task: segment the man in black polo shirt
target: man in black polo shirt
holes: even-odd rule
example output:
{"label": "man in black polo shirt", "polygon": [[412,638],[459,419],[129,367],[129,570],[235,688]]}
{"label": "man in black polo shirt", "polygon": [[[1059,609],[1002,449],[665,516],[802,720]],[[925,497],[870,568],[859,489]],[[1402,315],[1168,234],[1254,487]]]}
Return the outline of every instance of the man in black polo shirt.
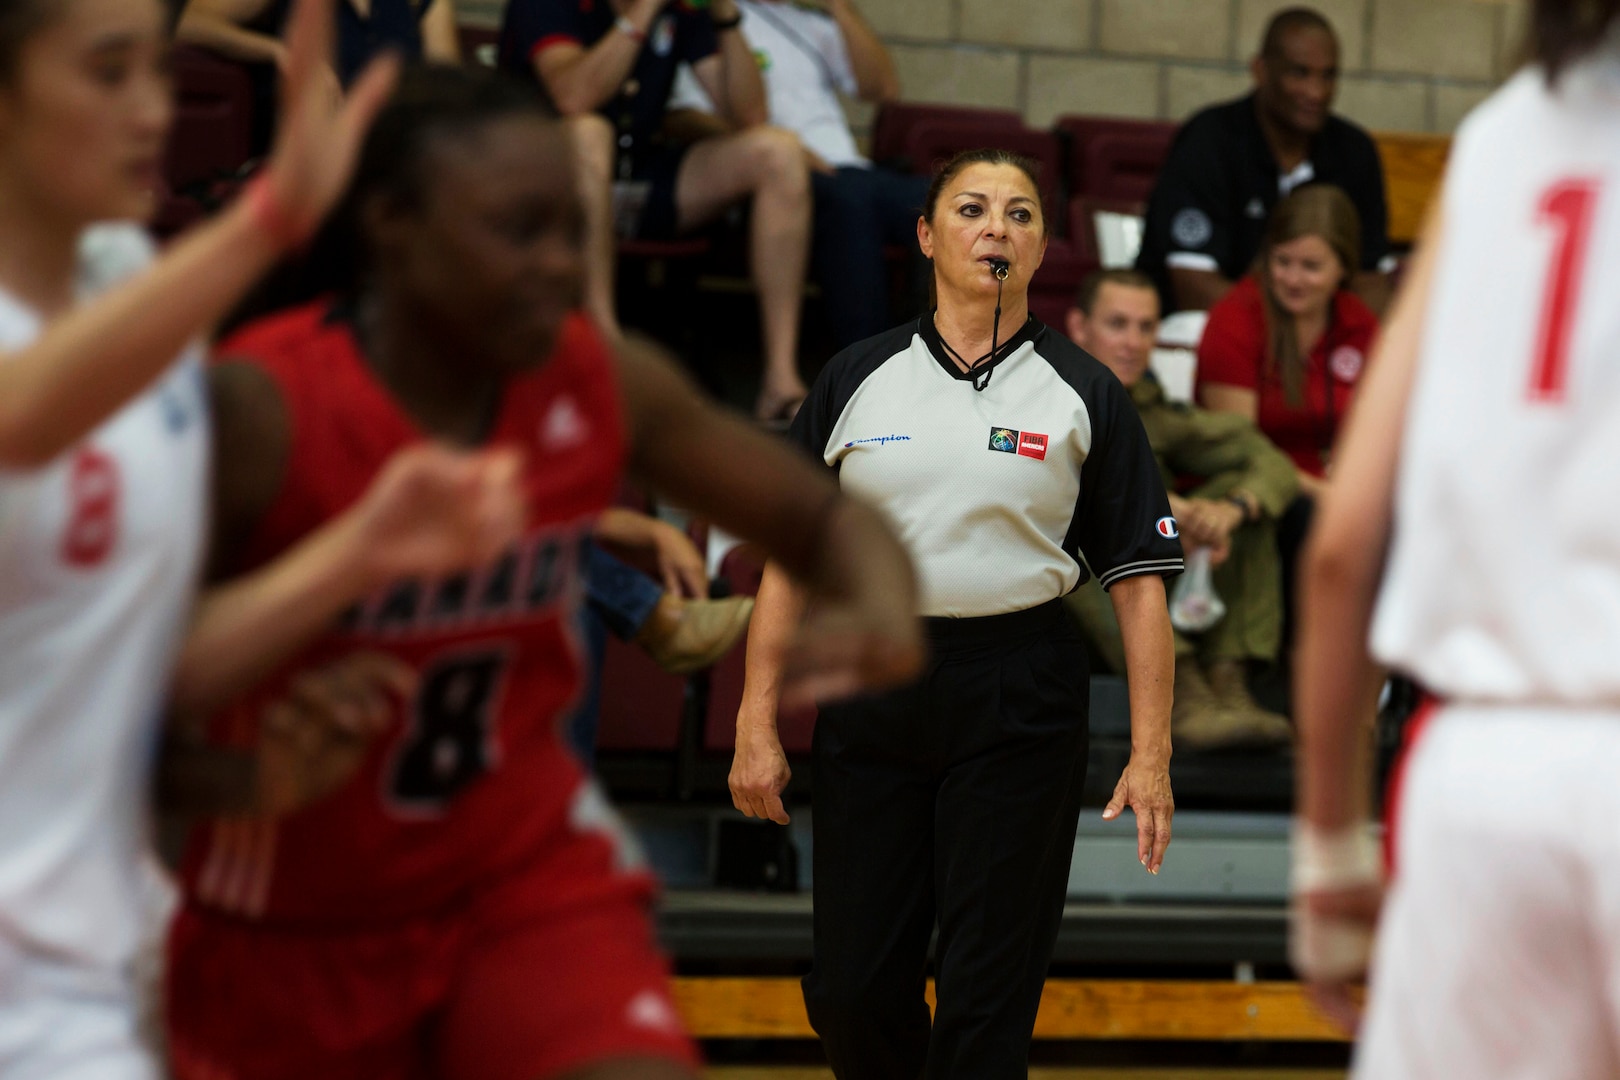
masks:
{"label": "man in black polo shirt", "polygon": [[[800,309],[810,235],[811,203],[808,169],[797,136],[765,125],[768,109],[757,60],[737,29],[741,18],[733,0],[509,0],[498,47],[501,67],[540,82],[567,121],[573,140],[588,234],[585,309],[610,335],[619,333],[612,292],[614,235],[661,240],[707,224],[740,200],[752,198],[750,252],[762,317],[765,369],[755,413],[765,420],[789,419],[806,392],[796,367]],[[687,63],[735,132],[682,146],[661,141],[660,132],[677,67]]]}
{"label": "man in black polo shirt", "polygon": [[1268,24],[1260,53],[1250,64],[1256,90],[1245,98],[1203,110],[1188,121],[1179,132],[1148,204],[1143,245],[1136,267],[1154,280],[1166,311],[1209,308],[1251,267],[1273,206],[1295,188],[1314,181],[1334,184],[1346,190],[1360,215],[1363,241],[1360,271],[1353,287],[1378,311],[1386,295],[1382,264],[1388,254],[1387,217],[1382,170],[1376,146],[1363,129],[1330,113],[1338,75],[1339,44],[1328,21],[1307,7],[1279,11]]}

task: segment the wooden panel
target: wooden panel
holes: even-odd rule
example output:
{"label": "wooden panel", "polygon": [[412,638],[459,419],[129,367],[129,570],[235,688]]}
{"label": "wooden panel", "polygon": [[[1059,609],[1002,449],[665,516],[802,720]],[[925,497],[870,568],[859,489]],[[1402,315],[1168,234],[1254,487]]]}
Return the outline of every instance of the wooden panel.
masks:
{"label": "wooden panel", "polygon": [[[1315,1011],[1299,984],[1285,982],[1240,983],[1204,981],[1048,980],[1035,1026],[1036,1039],[1266,1040],[1343,1041],[1345,1036]],[[805,1014],[798,981],[790,978],[713,978],[675,978],[674,995],[691,1032],[699,1038],[814,1038]],[[930,981],[927,994],[932,1005],[934,988]]]}
{"label": "wooden panel", "polygon": [[1388,208],[1388,235],[1393,243],[1409,244],[1417,237],[1428,202],[1437,194],[1451,144],[1450,136],[1395,133],[1382,133],[1374,135],[1384,170]]}

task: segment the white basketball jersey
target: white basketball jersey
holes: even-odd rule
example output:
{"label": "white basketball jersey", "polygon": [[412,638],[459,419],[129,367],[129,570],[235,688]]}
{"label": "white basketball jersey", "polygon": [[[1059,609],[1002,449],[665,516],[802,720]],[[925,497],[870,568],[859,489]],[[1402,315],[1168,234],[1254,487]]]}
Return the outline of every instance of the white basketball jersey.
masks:
{"label": "white basketball jersey", "polygon": [[1455,142],[1443,197],[1444,233],[1401,453],[1394,538],[1371,637],[1376,656],[1453,700],[1620,705],[1620,59],[1607,50],[1572,69],[1550,90],[1539,67],[1520,72],[1467,119]]}
{"label": "white basketball jersey", "polygon": [[[42,468],[0,472],[0,935],[27,950],[101,968],[121,966],[134,954],[141,933],[149,778],[157,729],[177,642],[194,598],[203,540],[209,438],[200,352],[193,348],[147,390],[73,448]],[[146,266],[153,254],[144,233],[132,226],[104,226],[87,231],[81,247],[80,298],[92,295]],[[39,334],[39,317],[8,294],[0,291],[0,362]]]}

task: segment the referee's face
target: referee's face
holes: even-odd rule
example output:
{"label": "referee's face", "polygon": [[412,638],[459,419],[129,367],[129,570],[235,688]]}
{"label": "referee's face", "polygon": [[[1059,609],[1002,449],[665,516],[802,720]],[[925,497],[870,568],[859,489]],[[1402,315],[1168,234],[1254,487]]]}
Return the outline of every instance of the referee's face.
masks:
{"label": "referee's face", "polygon": [[991,260],[1000,258],[1008,263],[1008,274],[1003,287],[1004,300],[1027,295],[1029,282],[1044,257],[1047,237],[1038,191],[1029,177],[1016,165],[981,163],[968,166],[951,179],[935,205],[933,220],[918,219],[918,240],[923,255],[933,261],[936,284],[942,303],[946,297],[995,299],[999,284]]}

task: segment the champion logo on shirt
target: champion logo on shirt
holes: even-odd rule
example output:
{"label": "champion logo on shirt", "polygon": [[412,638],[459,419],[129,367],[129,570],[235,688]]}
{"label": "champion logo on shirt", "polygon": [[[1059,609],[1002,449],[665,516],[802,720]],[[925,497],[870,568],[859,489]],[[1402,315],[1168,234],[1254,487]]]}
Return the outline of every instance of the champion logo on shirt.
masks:
{"label": "champion logo on shirt", "polygon": [[873,444],[880,445],[897,442],[911,442],[911,436],[891,434],[887,435],[852,440],[843,444],[843,448],[848,449],[856,446]]}
{"label": "champion logo on shirt", "polygon": [[1157,533],[1163,537],[1173,539],[1179,537],[1179,527],[1174,517],[1167,516],[1158,519],[1155,526]]}
{"label": "champion logo on shirt", "polygon": [[995,451],[1033,458],[1040,461],[1045,459],[1048,443],[1048,435],[999,427],[991,427],[988,449]]}

